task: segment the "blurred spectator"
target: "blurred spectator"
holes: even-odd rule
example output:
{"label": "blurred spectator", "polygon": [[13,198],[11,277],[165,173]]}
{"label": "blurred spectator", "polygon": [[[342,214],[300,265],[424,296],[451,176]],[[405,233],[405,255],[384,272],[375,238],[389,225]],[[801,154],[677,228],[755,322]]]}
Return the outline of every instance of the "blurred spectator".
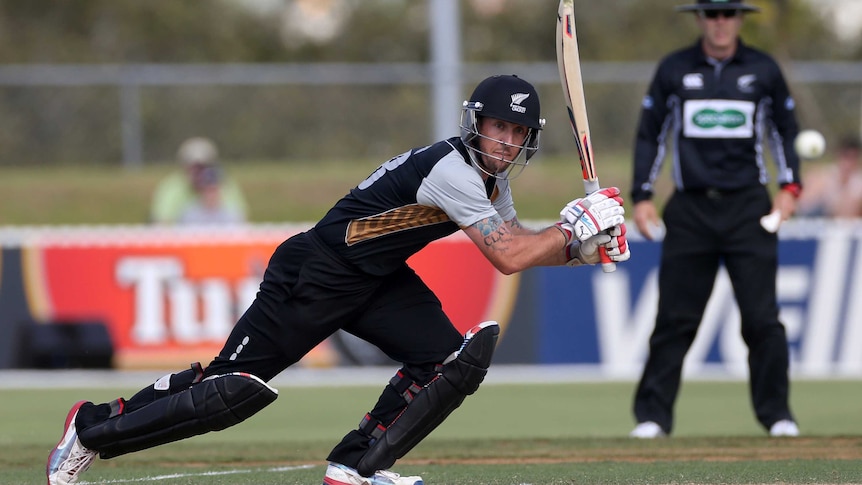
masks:
{"label": "blurred spectator", "polygon": [[241,207],[223,202],[222,185],[223,179],[221,168],[215,165],[204,165],[192,175],[192,185],[197,197],[188,203],[179,216],[178,222],[184,224],[224,224],[245,222],[245,217]]}
{"label": "blurred spectator", "polygon": [[804,178],[803,190],[799,202],[798,216],[818,217],[849,218],[862,217],[862,144],[858,136],[847,136],[839,143],[836,163],[809,168]]}
{"label": "blurred spectator", "polygon": [[154,193],[151,208],[151,221],[155,223],[169,224],[202,223],[233,223],[246,221],[247,204],[239,186],[224,175],[219,164],[217,148],[211,140],[201,137],[193,137],[184,141],[178,149],[177,158],[183,169],[169,175],[159,183]]}

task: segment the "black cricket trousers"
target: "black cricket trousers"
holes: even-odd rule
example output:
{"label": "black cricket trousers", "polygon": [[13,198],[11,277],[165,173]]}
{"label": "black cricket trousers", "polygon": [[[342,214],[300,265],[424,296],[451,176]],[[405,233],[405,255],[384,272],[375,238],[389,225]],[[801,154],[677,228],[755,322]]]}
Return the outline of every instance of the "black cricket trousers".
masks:
{"label": "black cricket trousers", "polygon": [[[333,252],[311,231],[291,237],[281,244],[272,255],[256,298],[236,324],[219,354],[204,370],[204,377],[235,372],[246,372],[268,381],[301,358],[336,330],[343,329],[377,346],[392,359],[404,364],[400,372],[421,387],[435,377],[443,360],[460,347],[464,338],[443,312],[441,302],[407,264],[387,276],[372,276],[360,271]],[[353,430],[346,434],[327,459],[355,468],[369,446],[372,437],[359,430]],[[369,414],[381,423],[390,424],[408,404],[401,394],[388,383]],[[80,430],[112,416],[111,403],[82,408],[76,421]],[[169,394],[155,393],[151,384],[125,402],[124,413],[130,413]],[[365,410],[357,410],[357,423],[364,416]],[[187,388],[170,389],[170,394],[182,391]]]}
{"label": "black cricket trousers", "polygon": [[659,301],[655,327],[649,341],[649,354],[635,395],[634,412],[637,422],[654,421],[668,434],[672,432],[674,422],[673,407],[679,391],[683,361],[696,335],[720,265],[724,265],[729,275],[740,312],[742,337],[749,350],[748,364],[751,401],[758,421],[767,429],[780,419],[793,419],[789,408],[788,349],[785,328],[779,320],[776,293],[777,259],[777,235],[764,231],[758,219],[770,211],[771,203],[767,188],[759,185],[734,191],[676,191],[668,201],[663,216],[667,231],[663,242],[659,276]]}

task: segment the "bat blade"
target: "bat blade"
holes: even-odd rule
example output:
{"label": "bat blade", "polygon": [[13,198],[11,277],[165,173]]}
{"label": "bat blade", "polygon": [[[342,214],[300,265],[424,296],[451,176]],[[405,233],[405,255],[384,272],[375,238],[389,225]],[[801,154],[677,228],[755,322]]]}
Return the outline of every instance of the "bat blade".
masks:
{"label": "bat blade", "polygon": [[581,165],[582,175],[587,191],[591,192],[585,183],[596,181],[594,189],[598,188],[590,134],[589,124],[587,116],[574,15],[574,0],[561,0],[559,6],[557,28],[557,62],[569,120],[575,140]]}
{"label": "bat blade", "polygon": [[[556,31],[556,51],[558,68],[568,116],[577,148],[585,191],[588,195],[600,188],[598,177],[596,173],[593,148],[591,139],[584,92],[575,21],[574,0],[561,0],[559,4]],[[605,248],[600,248],[600,253],[602,257],[602,268],[604,272],[611,272],[615,270],[615,264],[609,260]]]}

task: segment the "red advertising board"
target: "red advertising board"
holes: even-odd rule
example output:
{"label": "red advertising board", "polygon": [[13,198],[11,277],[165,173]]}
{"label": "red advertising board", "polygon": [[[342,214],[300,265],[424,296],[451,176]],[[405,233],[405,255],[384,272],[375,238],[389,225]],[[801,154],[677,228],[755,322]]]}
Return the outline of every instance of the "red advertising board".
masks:
{"label": "red advertising board", "polygon": [[[207,361],[217,353],[236,320],[253,299],[271,253],[280,242],[303,228],[292,227],[250,228],[212,231],[168,230],[137,228],[45,232],[28,243],[24,280],[32,313],[43,321],[99,320],[106,323],[115,346],[115,366],[119,368],[182,367],[192,361]],[[498,273],[465,236],[458,234],[433,243],[408,262],[439,296],[447,313],[462,332],[483,320],[493,319],[505,324],[514,303],[517,278]],[[324,343],[305,359],[304,365],[335,365],[338,356]]]}

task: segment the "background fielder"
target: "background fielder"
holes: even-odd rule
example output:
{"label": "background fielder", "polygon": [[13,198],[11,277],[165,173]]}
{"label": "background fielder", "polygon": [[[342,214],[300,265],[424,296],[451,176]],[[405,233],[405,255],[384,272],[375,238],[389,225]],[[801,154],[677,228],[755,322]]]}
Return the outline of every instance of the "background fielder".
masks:
{"label": "background fielder", "polygon": [[[654,184],[665,156],[666,143],[672,146],[671,169],[675,190],[665,206],[663,218],[666,229],[659,272],[659,300],[655,326],[649,342],[649,354],[633,401],[637,425],[630,436],[650,439],[673,432],[673,409],[679,388],[684,357],[695,338],[720,265],[728,271],[741,315],[742,336],[749,350],[751,400],[758,420],[774,436],[795,436],[799,432],[789,407],[788,350],[785,328],[779,320],[776,293],[778,237],[762,228],[759,219],[776,208],[785,220],[793,213],[800,190],[799,161],[792,147],[798,130],[794,112],[794,103],[778,65],[769,55],[745,45],[738,37],[745,13],[758,10],[740,1],[698,0],[695,4],[679,7],[679,11],[693,12],[703,36],[693,45],[668,55],[660,63],[643,103],[635,147],[632,193],[635,225],[649,240],[660,223],[653,199]],[[766,184],[769,178],[763,151],[767,143],[771,147],[780,189],[772,202]]]}

